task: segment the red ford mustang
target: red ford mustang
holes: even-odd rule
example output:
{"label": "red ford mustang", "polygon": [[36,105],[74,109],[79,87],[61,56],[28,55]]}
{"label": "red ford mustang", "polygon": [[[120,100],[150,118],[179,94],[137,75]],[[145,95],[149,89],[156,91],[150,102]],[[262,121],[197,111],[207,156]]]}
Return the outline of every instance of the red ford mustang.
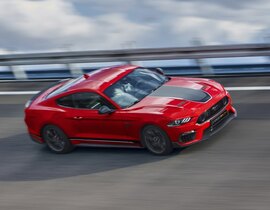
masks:
{"label": "red ford mustang", "polygon": [[208,138],[222,128],[236,116],[236,111],[232,106],[231,97],[222,85],[212,80],[206,79],[175,77],[166,77],[160,69],[153,70],[131,65],[127,65],[101,69],[74,79],[61,81],[36,95],[27,102],[25,110],[25,121],[27,125],[29,134],[34,141],[42,144],[44,143],[53,151],[57,153],[66,153],[72,151],[75,146],[84,144],[93,145],[107,145],[137,147],[145,147],[151,152],[158,155],[164,155],[169,153],[176,147],[185,147]]}

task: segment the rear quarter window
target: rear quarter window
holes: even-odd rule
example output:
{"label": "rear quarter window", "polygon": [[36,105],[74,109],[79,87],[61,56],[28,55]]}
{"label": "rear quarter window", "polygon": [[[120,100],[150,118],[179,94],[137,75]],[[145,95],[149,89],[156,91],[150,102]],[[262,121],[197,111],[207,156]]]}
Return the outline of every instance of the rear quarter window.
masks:
{"label": "rear quarter window", "polygon": [[70,95],[63,97],[57,100],[57,104],[61,106],[70,107],[75,107],[73,103],[72,96],[73,95]]}
{"label": "rear quarter window", "polygon": [[81,77],[79,77],[75,79],[71,79],[63,85],[58,88],[50,93],[46,96],[47,99],[60,94],[66,91],[71,87],[79,83],[83,80],[83,79],[82,75]]}

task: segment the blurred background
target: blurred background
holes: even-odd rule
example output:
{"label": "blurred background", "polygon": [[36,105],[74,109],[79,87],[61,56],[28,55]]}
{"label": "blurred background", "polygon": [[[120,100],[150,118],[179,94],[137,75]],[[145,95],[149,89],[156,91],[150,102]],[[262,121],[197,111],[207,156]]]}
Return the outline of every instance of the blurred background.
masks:
{"label": "blurred background", "polygon": [[[131,59],[121,58],[113,60],[107,59],[106,63],[96,62],[88,63],[89,59],[84,61],[72,61],[57,62],[51,61],[40,63],[23,62],[19,63],[6,61],[16,61],[17,57],[7,57],[2,55],[11,55],[16,54],[54,52],[74,52],[81,51],[126,50],[145,48],[170,48],[226,45],[267,44],[270,40],[270,21],[269,16],[270,2],[266,0],[251,1],[247,0],[232,1],[227,0],[114,0],[3,0],[0,3],[0,79],[23,79],[28,78],[35,79],[61,78],[79,75],[83,72],[88,72],[101,66],[116,65],[128,62],[132,64]],[[216,74],[247,72],[270,72],[268,53],[254,56],[250,51],[245,57],[233,55],[232,51],[232,57],[213,57],[199,60],[192,57],[184,59],[171,58],[167,59],[162,58],[137,60],[132,63],[151,67],[177,67],[177,73],[171,69],[164,69],[168,74],[199,75],[202,69],[210,68],[203,66],[212,66],[213,71],[207,71]],[[223,66],[224,64],[235,65],[239,64],[243,66]],[[66,66],[67,63],[76,63],[72,66]],[[25,76],[17,72],[26,71]],[[241,64],[255,64],[248,67]],[[186,66],[191,66],[188,70]],[[73,69],[71,73],[69,68]]]}
{"label": "blurred background", "polygon": [[[0,189],[0,209],[41,210],[75,210],[124,210],[128,209],[171,210],[269,210],[270,202],[270,143],[269,139],[270,117],[270,14],[270,0],[66,0],[0,0]],[[237,109],[238,117],[219,133],[208,140],[181,150],[177,150],[170,156],[159,157],[151,155],[145,149],[103,148],[78,148],[73,153],[65,155],[52,154],[46,148],[31,142],[24,125],[24,105],[27,100],[47,86],[62,78],[75,77],[101,67],[119,64],[139,64],[150,68],[162,67],[167,75],[211,78],[223,84],[233,97],[233,106]]]}
{"label": "blurred background", "polygon": [[228,0],[133,0],[19,0],[1,0],[0,5],[0,47],[1,53],[30,52],[69,50],[101,50],[131,48],[176,47],[191,46],[195,44],[193,40],[198,40],[204,45],[254,43],[268,42],[270,38],[270,21],[269,16],[270,2],[266,0],[240,0],[236,1]]}

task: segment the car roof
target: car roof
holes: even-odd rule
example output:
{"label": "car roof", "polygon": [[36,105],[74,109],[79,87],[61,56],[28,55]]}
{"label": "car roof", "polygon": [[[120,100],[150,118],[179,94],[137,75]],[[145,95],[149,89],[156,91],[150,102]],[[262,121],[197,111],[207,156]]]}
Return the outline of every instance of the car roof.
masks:
{"label": "car roof", "polygon": [[120,79],[135,69],[139,67],[140,66],[130,65],[123,65],[119,66],[116,66],[99,69],[89,73],[85,75],[84,79],[80,82],[69,88],[69,91],[81,89],[85,89],[92,90],[100,92],[103,92],[106,88]]}

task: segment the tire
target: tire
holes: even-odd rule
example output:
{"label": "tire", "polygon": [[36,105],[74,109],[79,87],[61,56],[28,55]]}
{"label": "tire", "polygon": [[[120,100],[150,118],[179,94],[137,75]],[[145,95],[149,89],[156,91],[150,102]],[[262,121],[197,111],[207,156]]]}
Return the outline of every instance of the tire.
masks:
{"label": "tire", "polygon": [[163,130],[156,126],[151,125],[147,125],[149,126],[144,127],[142,131],[142,144],[152,153],[156,155],[166,155],[171,153],[173,149],[172,143],[167,135]]}
{"label": "tire", "polygon": [[63,154],[71,152],[74,148],[74,147],[69,140],[63,131],[59,128],[53,125],[48,125],[44,127],[42,132],[42,136],[47,145],[49,149],[55,153],[59,154]]}

